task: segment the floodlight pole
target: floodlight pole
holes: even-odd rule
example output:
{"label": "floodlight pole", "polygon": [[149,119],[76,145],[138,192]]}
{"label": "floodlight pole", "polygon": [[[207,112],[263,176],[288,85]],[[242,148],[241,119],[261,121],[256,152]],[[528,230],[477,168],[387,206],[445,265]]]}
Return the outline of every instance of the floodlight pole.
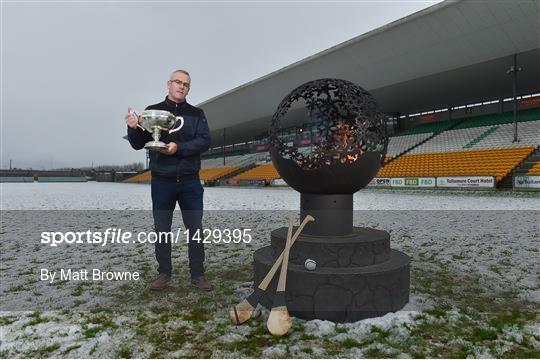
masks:
{"label": "floodlight pole", "polygon": [[517,89],[517,73],[523,69],[517,66],[517,54],[513,54],[513,65],[507,70],[507,74],[512,74],[513,90],[513,113],[514,131],[514,135],[513,142],[519,142],[518,137],[517,114],[517,93],[516,95]]}

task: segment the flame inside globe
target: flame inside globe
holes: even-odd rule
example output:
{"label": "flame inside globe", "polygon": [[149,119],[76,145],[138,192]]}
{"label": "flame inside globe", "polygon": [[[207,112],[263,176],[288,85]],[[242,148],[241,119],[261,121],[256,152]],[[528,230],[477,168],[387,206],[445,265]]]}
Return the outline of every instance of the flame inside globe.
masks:
{"label": "flame inside globe", "polygon": [[[282,177],[289,185],[301,193],[326,194],[351,194],[366,186],[377,173],[385,157],[388,141],[384,114],[380,110],[374,98],[364,89],[349,81],[337,79],[319,79],[307,83],[298,87],[282,100],[273,116],[269,136],[270,153],[274,164]],[[304,135],[304,129],[309,129],[309,140]],[[291,127],[298,129],[295,135],[290,132]]]}

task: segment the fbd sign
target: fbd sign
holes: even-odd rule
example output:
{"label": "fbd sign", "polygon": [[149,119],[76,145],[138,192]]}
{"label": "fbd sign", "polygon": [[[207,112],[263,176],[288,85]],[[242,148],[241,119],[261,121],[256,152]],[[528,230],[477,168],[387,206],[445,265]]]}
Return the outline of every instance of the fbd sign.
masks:
{"label": "fbd sign", "polygon": [[419,179],[417,178],[405,178],[405,186],[412,186],[416,187],[419,186]]}
{"label": "fbd sign", "polygon": [[391,186],[394,187],[435,187],[436,182],[434,177],[407,177],[405,178],[391,178]]}

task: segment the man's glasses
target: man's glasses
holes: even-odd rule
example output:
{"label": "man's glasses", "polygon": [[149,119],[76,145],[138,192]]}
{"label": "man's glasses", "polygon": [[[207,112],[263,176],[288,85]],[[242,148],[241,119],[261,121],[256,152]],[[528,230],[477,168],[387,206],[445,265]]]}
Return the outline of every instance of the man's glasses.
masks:
{"label": "man's glasses", "polygon": [[181,81],[182,80],[169,80],[169,82],[171,82],[175,83],[180,86],[183,86],[187,88],[190,88],[190,83]]}

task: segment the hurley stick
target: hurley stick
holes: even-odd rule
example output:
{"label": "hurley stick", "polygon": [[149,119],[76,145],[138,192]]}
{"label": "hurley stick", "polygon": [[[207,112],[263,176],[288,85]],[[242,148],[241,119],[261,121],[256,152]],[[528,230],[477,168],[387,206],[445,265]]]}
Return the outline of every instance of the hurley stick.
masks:
{"label": "hurley stick", "polygon": [[[286,283],[286,279],[290,249],[292,245],[291,239],[292,225],[289,229],[286,245],[284,250],[283,261],[281,266],[281,270],[276,292],[273,301],[273,305],[267,323],[267,327],[271,334],[275,336],[281,336],[286,334],[292,326],[292,320],[289,315],[286,305],[285,293]],[[290,221],[293,222],[293,216],[291,215]]]}
{"label": "hurley stick", "polygon": [[[232,308],[229,312],[229,316],[230,320],[233,325],[238,325],[242,324],[251,318],[254,310],[259,303],[262,296],[282,263],[285,251],[284,249],[276,260],[274,264],[265,277],[251,295]],[[311,215],[307,215],[299,226],[291,240],[291,244],[295,244],[294,243],[301,233],[304,227],[310,222],[315,220]]]}

